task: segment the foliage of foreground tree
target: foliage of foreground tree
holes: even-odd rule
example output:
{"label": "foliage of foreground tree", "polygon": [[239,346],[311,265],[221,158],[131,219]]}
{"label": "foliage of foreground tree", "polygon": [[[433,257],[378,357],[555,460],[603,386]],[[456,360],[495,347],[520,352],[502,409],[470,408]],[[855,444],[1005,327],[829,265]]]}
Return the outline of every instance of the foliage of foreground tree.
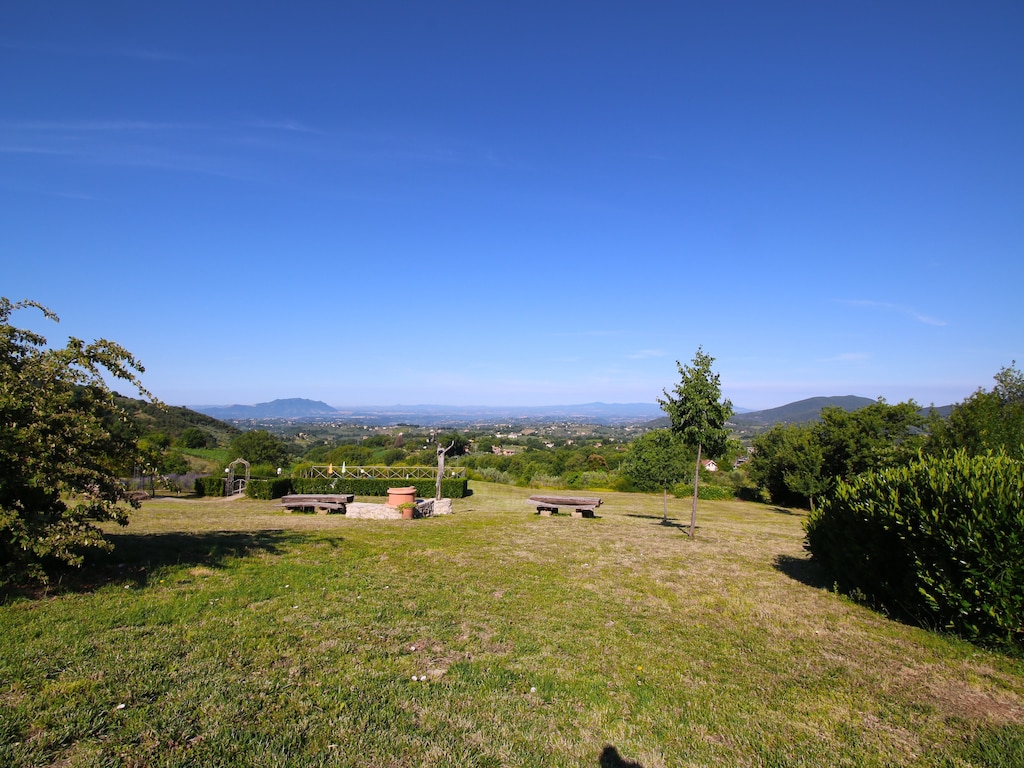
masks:
{"label": "foliage of foreground tree", "polygon": [[1024,459],[1024,376],[1013,361],[1009,367],[1002,368],[994,377],[996,383],[992,390],[987,392],[980,389],[960,404],[956,405],[947,421],[937,417],[932,418],[932,452],[939,453],[945,450],[962,450],[972,456],[983,455],[989,451],[1003,451],[1018,459]]}
{"label": "foliage of foreground tree", "polygon": [[699,346],[691,365],[684,366],[677,361],[677,368],[681,378],[671,394],[665,389],[665,399],[659,398],[659,403],[670,417],[673,432],[687,445],[698,449],[694,474],[693,497],[689,537],[694,538],[696,524],[699,477],[702,453],[706,453],[708,458],[718,458],[725,450],[728,444],[729,432],[724,425],[733,412],[731,401],[721,399],[720,376],[711,369],[714,358],[703,352]]}
{"label": "foliage of foreground tree", "polygon": [[130,382],[144,396],[149,397],[137,376],[144,370],[137,360],[121,346],[104,338],[89,344],[72,337],[63,348],[49,348],[44,336],[12,326],[9,319],[14,311],[33,308],[54,322],[60,322],[53,312],[33,301],[12,302],[0,296],[0,585],[30,580],[46,581],[48,568],[57,564],[80,565],[87,551],[111,547],[94,522],[111,521],[127,524],[127,504],[132,504],[118,474],[130,471],[138,457],[137,448],[126,414],[117,406],[103,375]]}

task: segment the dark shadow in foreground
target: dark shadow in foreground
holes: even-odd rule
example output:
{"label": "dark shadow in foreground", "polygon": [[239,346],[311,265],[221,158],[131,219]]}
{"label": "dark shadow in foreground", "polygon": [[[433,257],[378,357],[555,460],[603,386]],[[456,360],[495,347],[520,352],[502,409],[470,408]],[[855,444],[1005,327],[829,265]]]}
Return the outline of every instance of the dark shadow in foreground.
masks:
{"label": "dark shadow in foreground", "polygon": [[601,768],[644,768],[640,763],[623,758],[614,746],[610,745],[606,745],[601,754],[599,764]]}
{"label": "dark shadow in foreground", "polygon": [[13,588],[6,594],[33,597],[71,592],[88,592],[110,584],[143,587],[148,583],[149,574],[158,568],[178,565],[220,568],[230,559],[260,554],[278,554],[286,542],[293,539],[296,534],[280,530],[256,531],[216,531],[196,533],[175,532],[142,534],[114,533],[107,537],[114,547],[113,551],[91,553],[81,568],[65,568],[52,571],[49,586]]}
{"label": "dark shadow in foreground", "polygon": [[812,587],[824,589],[831,587],[820,565],[806,557],[798,557],[790,555],[778,555],[773,563],[773,567],[796,581]]}

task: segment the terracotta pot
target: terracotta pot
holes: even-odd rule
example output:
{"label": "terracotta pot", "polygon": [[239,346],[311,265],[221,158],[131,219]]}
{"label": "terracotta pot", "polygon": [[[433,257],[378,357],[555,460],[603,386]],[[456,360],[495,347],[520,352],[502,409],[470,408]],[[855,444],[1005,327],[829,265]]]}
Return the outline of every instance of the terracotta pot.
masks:
{"label": "terracotta pot", "polygon": [[409,508],[402,508],[402,519],[413,519],[416,510],[413,506]]}
{"label": "terracotta pot", "polygon": [[398,508],[404,502],[415,503],[416,488],[413,485],[408,487],[389,488],[387,494],[387,506]]}

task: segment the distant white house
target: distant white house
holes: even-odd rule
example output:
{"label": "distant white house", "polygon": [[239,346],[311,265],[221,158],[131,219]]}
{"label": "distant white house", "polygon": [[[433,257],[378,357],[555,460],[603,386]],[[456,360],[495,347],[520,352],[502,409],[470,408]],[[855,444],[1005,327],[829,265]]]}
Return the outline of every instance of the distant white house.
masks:
{"label": "distant white house", "polygon": [[707,459],[702,459],[701,464],[702,468],[710,472],[718,472],[718,467],[717,463],[713,460]]}

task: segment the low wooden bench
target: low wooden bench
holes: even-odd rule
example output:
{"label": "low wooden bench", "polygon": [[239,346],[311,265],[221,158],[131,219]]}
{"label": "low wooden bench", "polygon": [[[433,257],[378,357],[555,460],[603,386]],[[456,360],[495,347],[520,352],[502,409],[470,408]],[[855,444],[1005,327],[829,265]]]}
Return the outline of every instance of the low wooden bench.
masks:
{"label": "low wooden bench", "polygon": [[573,517],[580,517],[593,518],[595,509],[602,504],[602,500],[598,498],[572,497],[565,497],[542,495],[534,495],[529,497],[527,503],[537,508],[537,513],[546,516],[558,513],[560,507],[570,508]]}
{"label": "low wooden bench", "polygon": [[339,512],[344,513],[346,509],[346,505],[354,501],[354,494],[292,494],[283,496],[280,505],[290,510],[317,510],[321,513]]}

